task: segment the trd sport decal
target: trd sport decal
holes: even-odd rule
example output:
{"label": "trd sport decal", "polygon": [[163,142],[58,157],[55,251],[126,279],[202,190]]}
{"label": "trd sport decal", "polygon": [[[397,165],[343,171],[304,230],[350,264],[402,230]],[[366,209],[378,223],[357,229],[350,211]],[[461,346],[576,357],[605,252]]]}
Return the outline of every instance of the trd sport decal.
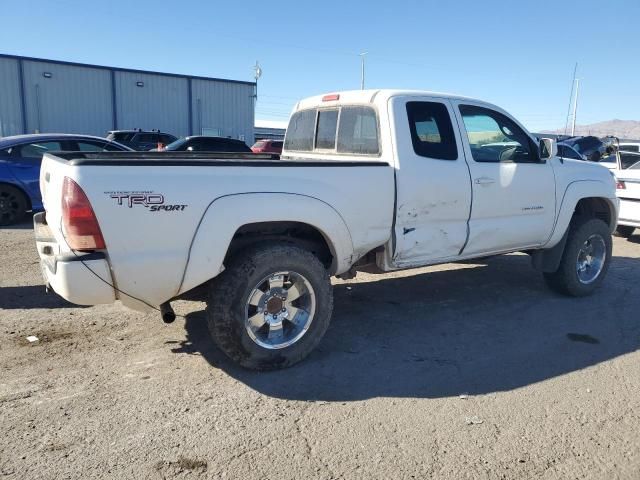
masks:
{"label": "trd sport decal", "polygon": [[182,211],[188,206],[184,204],[165,204],[165,199],[163,194],[156,193],[149,191],[113,191],[109,192],[104,192],[116,201],[118,205],[122,205],[132,209],[135,206],[141,206],[147,208],[150,212],[171,211]]}

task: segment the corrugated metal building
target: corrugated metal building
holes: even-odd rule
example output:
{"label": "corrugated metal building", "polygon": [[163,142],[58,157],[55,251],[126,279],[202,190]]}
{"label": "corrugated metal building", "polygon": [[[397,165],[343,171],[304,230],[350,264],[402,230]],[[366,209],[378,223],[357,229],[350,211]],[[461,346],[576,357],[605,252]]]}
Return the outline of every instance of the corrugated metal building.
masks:
{"label": "corrugated metal building", "polygon": [[146,130],[157,129],[179,136],[201,134],[222,136],[242,139],[251,144],[254,137],[255,83],[250,82],[125,69],[0,54],[0,137],[24,133],[77,133],[104,136],[108,130],[140,128]]}

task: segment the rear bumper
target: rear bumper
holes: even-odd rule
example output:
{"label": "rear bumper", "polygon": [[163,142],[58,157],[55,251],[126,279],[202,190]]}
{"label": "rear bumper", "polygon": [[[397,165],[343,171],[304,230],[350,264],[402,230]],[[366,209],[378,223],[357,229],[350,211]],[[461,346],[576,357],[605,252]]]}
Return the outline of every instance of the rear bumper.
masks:
{"label": "rear bumper", "polygon": [[34,228],[38,253],[40,257],[40,264],[45,283],[49,286],[58,294],[70,302],[81,305],[92,305],[113,303],[116,299],[110,269],[105,254],[101,252],[81,253],[72,252],[60,253],[60,247],[46,223],[45,212],[34,215]]}
{"label": "rear bumper", "polygon": [[618,224],[628,226],[640,227],[640,199],[634,199],[620,198],[620,209],[619,213]]}

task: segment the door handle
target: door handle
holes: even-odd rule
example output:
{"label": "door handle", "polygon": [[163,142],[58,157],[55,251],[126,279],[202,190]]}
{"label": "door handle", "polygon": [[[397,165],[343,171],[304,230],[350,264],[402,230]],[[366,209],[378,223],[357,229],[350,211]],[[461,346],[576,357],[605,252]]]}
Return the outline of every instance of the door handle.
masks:
{"label": "door handle", "polygon": [[474,181],[475,184],[482,185],[489,185],[495,183],[495,180],[491,178],[487,177],[479,177],[481,178],[476,178]]}

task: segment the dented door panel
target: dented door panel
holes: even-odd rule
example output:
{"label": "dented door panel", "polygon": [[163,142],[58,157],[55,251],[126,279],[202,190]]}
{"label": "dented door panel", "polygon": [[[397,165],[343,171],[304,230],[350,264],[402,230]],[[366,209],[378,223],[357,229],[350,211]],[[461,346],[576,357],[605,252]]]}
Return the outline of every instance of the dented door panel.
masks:
{"label": "dented door panel", "polygon": [[[458,128],[448,101],[434,97],[399,97],[390,99],[389,109],[394,131],[396,156],[400,161],[396,168],[397,199],[395,231],[395,246],[391,261],[398,267],[432,263],[440,259],[455,257],[462,250],[467,238],[467,225],[471,203],[471,189],[469,173],[465,160]],[[447,134],[443,125],[437,125],[447,120],[452,122],[449,137],[453,136],[456,148],[446,151],[438,147],[437,143],[444,141]],[[416,102],[426,104],[426,108],[418,113],[409,114],[408,105],[411,101],[409,108],[414,108]],[[427,146],[423,149],[415,144],[415,136]],[[434,155],[447,158],[429,158],[431,149],[435,151]],[[429,111],[434,103],[434,121]]]}

